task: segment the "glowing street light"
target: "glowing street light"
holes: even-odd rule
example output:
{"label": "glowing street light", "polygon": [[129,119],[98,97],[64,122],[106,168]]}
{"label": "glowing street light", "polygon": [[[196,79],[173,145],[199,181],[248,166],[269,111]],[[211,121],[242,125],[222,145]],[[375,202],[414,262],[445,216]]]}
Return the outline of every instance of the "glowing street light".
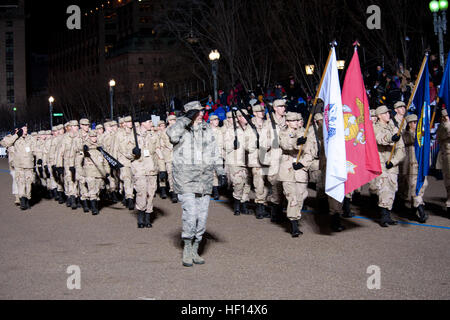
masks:
{"label": "glowing street light", "polygon": [[214,82],[214,102],[217,102],[218,98],[217,85],[217,80],[218,66],[218,62],[220,58],[220,52],[219,54],[218,50],[212,50],[209,55],[209,60],[211,61],[212,65],[212,70]]}

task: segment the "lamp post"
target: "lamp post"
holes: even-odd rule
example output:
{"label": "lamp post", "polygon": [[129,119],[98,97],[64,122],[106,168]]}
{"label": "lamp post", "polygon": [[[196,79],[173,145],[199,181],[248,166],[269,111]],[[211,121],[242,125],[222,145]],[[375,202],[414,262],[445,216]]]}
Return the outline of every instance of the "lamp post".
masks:
{"label": "lamp post", "polygon": [[209,55],[209,58],[212,64],[212,70],[214,82],[214,102],[217,102],[218,98],[217,85],[217,81],[218,65],[218,61],[220,58],[220,54],[217,50],[213,50]]}
{"label": "lamp post", "polygon": [[49,102],[50,119],[50,131],[53,127],[53,102],[56,100],[52,97],[54,96],[50,96],[48,100]]}
{"label": "lamp post", "polygon": [[114,107],[113,102],[114,92],[114,88],[116,84],[115,80],[113,79],[112,78],[109,82],[110,92],[110,117],[112,121],[113,119],[113,111]]}
{"label": "lamp post", "polygon": [[[446,23],[447,25],[446,15],[446,11],[448,8],[448,0],[442,0],[438,1],[434,0],[429,3],[429,10],[433,13],[434,19],[434,31],[437,36],[439,40],[439,44],[440,64],[443,69],[444,67],[444,44],[443,37],[447,30]],[[442,12],[442,17],[437,13],[440,11]]]}
{"label": "lamp post", "polygon": [[13,116],[14,128],[16,128],[16,109],[17,111],[16,107],[13,107]]}

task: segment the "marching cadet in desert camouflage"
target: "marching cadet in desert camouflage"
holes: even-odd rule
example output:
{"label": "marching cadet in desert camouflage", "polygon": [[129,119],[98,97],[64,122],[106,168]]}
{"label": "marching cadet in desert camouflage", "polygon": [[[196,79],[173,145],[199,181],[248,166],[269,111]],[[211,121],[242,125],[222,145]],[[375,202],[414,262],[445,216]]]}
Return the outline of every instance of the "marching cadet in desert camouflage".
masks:
{"label": "marching cadet in desert camouflage", "polygon": [[402,136],[405,146],[406,156],[404,163],[406,167],[404,172],[407,177],[407,188],[408,192],[406,200],[407,207],[412,209],[413,207],[420,223],[425,223],[428,217],[427,213],[425,211],[425,205],[423,198],[426,189],[428,185],[428,181],[426,177],[423,185],[417,196],[416,193],[416,187],[418,175],[418,170],[419,168],[415,152],[415,147],[416,129],[418,117],[414,114],[406,116],[407,127]]}
{"label": "marching cadet in desert camouflage", "polygon": [[50,174],[49,183],[49,188],[51,192],[52,197],[55,201],[59,201],[62,196],[63,189],[61,184],[59,183],[59,179],[57,175],[56,166],[56,159],[57,147],[61,140],[64,133],[63,125],[59,125],[54,127],[52,131],[52,135],[51,139],[48,139],[48,144],[47,148],[48,152],[46,154],[44,161],[46,164],[47,168],[43,168]]}
{"label": "marching cadet in desert camouflage", "polygon": [[[219,126],[219,120],[218,116],[214,115],[213,115],[209,117],[210,123],[210,125],[216,140],[216,142],[220,150],[223,151],[224,149],[223,136],[221,128]],[[213,190],[213,196],[214,200],[219,200],[220,195],[219,194],[219,183],[217,174],[214,171]],[[221,153],[222,161],[224,158],[224,152]]]}
{"label": "marching cadet in desert camouflage", "polygon": [[14,156],[14,152],[15,150],[14,145],[9,145],[11,146],[7,147],[6,142],[11,140],[12,136],[13,135],[9,134],[4,139],[0,141],[0,146],[7,148],[8,156],[9,171],[12,178],[12,193],[15,197],[15,203],[16,205],[20,205],[20,199],[18,194],[18,190],[15,175]]}
{"label": "marching cadet in desert camouflage", "polygon": [[269,120],[266,121],[263,128],[260,143],[260,147],[265,149],[265,152],[260,154],[265,156],[259,160],[264,165],[269,166],[268,173],[268,180],[271,186],[271,191],[267,199],[271,207],[271,217],[272,222],[277,221],[282,213],[283,209],[282,204],[282,195],[283,191],[282,184],[278,179],[278,175],[282,151],[280,147],[280,143],[279,139],[281,130],[286,129],[286,122],[285,118],[286,110],[286,100],[280,99],[276,99],[273,104],[274,114],[273,112],[272,118],[269,114]]}
{"label": "marching cadet in desert camouflage", "polygon": [[81,157],[78,157],[77,162],[77,168],[81,168],[87,192],[84,197],[83,204],[83,208],[85,213],[89,212],[88,204],[87,201],[90,201],[92,215],[98,215],[99,211],[98,205],[100,192],[104,185],[104,178],[107,177],[109,167],[102,154],[97,149],[98,145],[97,138],[97,134],[96,129],[88,132],[88,139],[84,142],[83,149],[80,153]]}
{"label": "marching cadet in desert camouflage", "polygon": [[123,119],[123,129],[118,131],[114,147],[116,152],[112,155],[124,166],[120,170],[120,179],[123,183],[124,192],[125,206],[130,210],[134,210],[134,199],[132,178],[131,167],[131,163],[135,158],[132,152],[136,146],[132,127],[133,125],[131,116],[128,116]]}
{"label": "marching cadet in desert camouflage", "polygon": [[45,151],[44,147],[46,138],[45,131],[41,129],[37,135],[33,142],[32,151],[33,149],[33,154],[36,160],[36,169],[37,173],[36,180],[36,186],[40,194],[43,195],[43,192],[46,188],[46,181],[44,171],[43,163],[43,159]]}
{"label": "marching cadet in desert camouflage", "polygon": [[251,120],[255,129],[248,130],[248,142],[246,146],[248,153],[248,165],[251,170],[255,192],[256,216],[257,219],[262,219],[266,217],[271,217],[266,212],[268,189],[266,185],[266,180],[268,169],[268,167],[261,164],[260,159],[260,153],[266,151],[262,148],[258,148],[259,141],[256,133],[256,131],[261,138],[265,120],[265,108],[259,104],[253,106],[252,109],[254,116]]}
{"label": "marching cadet in desert camouflage", "polygon": [[[408,181],[409,177],[407,173],[408,169],[408,164],[403,161],[399,164],[398,187],[398,200],[401,205],[408,200],[408,192],[409,194],[408,185]],[[395,115],[392,119],[392,121],[398,130],[403,120],[407,116],[406,111],[406,105],[403,101],[399,101],[394,104]],[[401,131],[401,136],[406,130],[406,123],[405,121]],[[405,149],[402,151],[406,153]]]}
{"label": "marching cadet in desert camouflage", "polygon": [[43,170],[44,176],[46,180],[46,195],[47,195],[49,199],[53,199],[55,197],[55,193],[53,191],[52,179],[50,171],[51,167],[50,162],[49,164],[50,149],[53,139],[53,135],[57,130],[55,125],[50,132],[50,130],[44,132],[46,137],[43,145],[43,149],[44,149],[42,161],[43,161]]}
{"label": "marching cadet in desert camouflage", "polygon": [[441,158],[442,162],[442,170],[444,178],[445,187],[447,192],[447,198],[446,202],[447,214],[450,218],[450,123],[448,114],[447,110],[442,110],[442,114],[441,121],[440,125],[437,131],[437,136],[440,147]]}
{"label": "marching cadet in desert camouflage", "polygon": [[153,201],[157,186],[157,181],[158,171],[161,178],[165,179],[167,175],[165,164],[165,160],[161,151],[160,138],[151,130],[152,126],[151,115],[148,114],[141,117],[141,129],[138,138],[138,145],[140,146],[133,149],[133,153],[136,158],[131,164],[131,169],[133,176],[134,189],[136,190],[136,203],[135,207],[138,211],[138,228],[151,228],[151,214],[153,211]]}
{"label": "marching cadet in desert camouflage", "polygon": [[[85,204],[89,198],[87,186],[85,180],[85,178],[82,173],[77,175],[78,180],[79,184],[79,196],[77,199],[77,203],[80,204]],[[89,140],[90,125],[90,121],[87,119],[81,119],[80,122],[80,128],[79,133],[81,140],[82,145],[85,145]],[[86,213],[86,209],[84,206],[83,209]]]}
{"label": "marching cadet in desert camouflage", "polygon": [[[282,150],[282,154],[279,174],[279,178],[283,185],[283,191],[288,201],[287,216],[291,223],[291,233],[292,237],[297,237],[302,234],[298,226],[304,201],[308,195],[308,170],[318,152],[317,144],[311,130],[307,138],[303,138],[305,129],[299,125],[302,117],[299,113],[288,112],[286,118],[287,128],[281,130],[280,135],[280,146]],[[304,145],[298,164],[296,162],[300,145]]]}
{"label": "marching cadet in desert camouflage", "polygon": [[[376,109],[376,113],[378,120],[374,126],[374,130],[377,143],[379,156],[382,169],[382,174],[377,179],[378,206],[380,207],[381,215],[380,225],[383,227],[388,227],[388,225],[397,225],[398,221],[392,220],[390,216],[396,193],[398,189],[398,182],[399,164],[405,157],[404,148],[404,144],[401,136],[397,135],[398,129],[390,119],[389,109],[385,106],[381,106]],[[389,162],[391,151],[395,143],[397,144],[391,161]]]}
{"label": "marching cadet in desert camouflage", "polygon": [[231,176],[233,188],[234,210],[234,215],[249,214],[248,204],[251,187],[249,172],[249,168],[247,167],[246,146],[248,140],[249,134],[247,130],[251,130],[246,120],[242,114],[242,112],[247,114],[247,110],[236,111],[236,131],[234,127],[228,128],[224,144]]}
{"label": "marching cadet in desert camouflage", "polygon": [[[114,145],[118,129],[117,122],[113,120],[104,124],[105,129],[105,133],[103,134],[99,143],[104,149],[107,152],[112,155],[114,151]],[[111,168],[108,172],[109,173],[108,180],[108,195],[113,203],[117,203],[119,200],[119,194],[118,190],[119,182],[119,172]]]}
{"label": "marching cadet in desert camouflage", "polygon": [[6,137],[2,140],[2,146],[8,148],[12,146],[14,147],[14,164],[16,183],[17,181],[18,194],[20,202],[20,209],[25,210],[30,209],[31,191],[34,175],[33,170],[34,166],[33,149],[34,139],[27,134],[27,124],[18,124],[16,133],[12,136]]}
{"label": "marching cadet in desert camouflage", "polygon": [[[166,133],[166,123],[163,121],[159,121],[157,126],[158,130],[157,135],[160,142],[161,149],[163,153],[164,159],[169,159],[165,162],[170,162],[171,154],[173,146],[172,145]],[[168,178],[164,179],[159,178],[160,191],[160,195],[162,199],[166,199],[167,197],[167,179]],[[173,186],[169,184],[169,192],[173,192]],[[171,168],[168,169],[171,171]],[[176,199],[172,199],[172,201],[174,200]]]}
{"label": "marching cadet in desert camouflage", "polygon": [[[72,207],[73,210],[77,209],[77,203],[76,199],[79,195],[78,184],[78,174],[76,168],[76,161],[79,156],[82,149],[82,141],[78,132],[79,131],[78,122],[76,119],[69,122],[69,129],[62,139],[57,152],[57,161],[56,166],[58,169],[60,175],[64,174],[64,187],[66,195],[68,198],[67,207]],[[62,167],[65,170],[62,172]]]}

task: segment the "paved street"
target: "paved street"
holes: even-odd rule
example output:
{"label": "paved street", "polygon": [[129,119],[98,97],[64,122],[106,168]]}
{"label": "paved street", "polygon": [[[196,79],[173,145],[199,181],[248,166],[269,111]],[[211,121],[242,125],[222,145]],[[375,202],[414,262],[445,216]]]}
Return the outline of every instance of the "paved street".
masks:
{"label": "paved street", "polygon": [[[450,299],[450,221],[441,208],[445,194],[443,183],[431,177],[426,199],[430,218],[426,225],[418,225],[403,215],[393,214],[402,221],[400,225],[384,229],[370,219],[376,217],[374,209],[367,205],[360,211],[354,207],[358,217],[344,221],[347,231],[339,234],[329,233],[327,216],[313,213],[316,201],[308,200],[301,226],[304,235],[297,239],[291,239],[286,226],[273,224],[267,219],[259,221],[252,216],[234,217],[227,202],[211,202],[206,239],[202,255],[206,260],[206,265],[187,268],[181,266],[181,205],[157,198],[155,204],[157,209],[152,229],[137,229],[135,213],[124,209],[120,204],[102,209],[99,216],[86,215],[80,210],[74,211],[53,201],[43,200],[29,211],[23,212],[14,205],[10,191],[11,179],[5,159],[0,159],[0,183],[2,190],[0,197],[0,299],[223,299]],[[68,276],[66,270],[72,264],[81,268],[81,290],[68,290],[66,284]],[[377,265],[381,271],[381,290],[367,289],[367,267]]]}

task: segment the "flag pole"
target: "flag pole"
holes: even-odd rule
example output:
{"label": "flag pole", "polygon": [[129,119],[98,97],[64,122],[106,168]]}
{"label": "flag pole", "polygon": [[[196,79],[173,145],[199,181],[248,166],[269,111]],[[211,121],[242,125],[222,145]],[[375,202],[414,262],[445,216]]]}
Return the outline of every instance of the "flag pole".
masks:
{"label": "flag pole", "polygon": [[[330,60],[331,59],[332,49],[337,46],[337,44],[334,40],[330,45],[331,45],[331,49],[330,49],[326,64],[321,79],[315,98],[313,102],[313,107],[310,113],[305,131],[303,137],[306,138],[311,124],[312,118],[315,112],[319,96],[323,83],[326,72],[327,71]],[[303,146],[304,145],[300,145],[297,157],[295,162],[297,165],[300,159]]]}
{"label": "flag pole", "polygon": [[439,104],[440,99],[441,98],[437,97],[436,102],[436,104],[433,109],[434,109],[433,112],[430,124],[430,129],[433,128],[436,114],[437,109]]}
{"label": "flag pole", "polygon": [[[428,57],[428,52],[426,52],[421,67],[420,71],[415,83],[414,89],[410,97],[406,110],[405,114],[408,112],[411,106],[412,102],[415,97],[416,92],[418,88],[418,85],[422,77],[425,65],[427,61]],[[402,121],[399,128],[397,135],[400,136],[403,128],[406,117],[403,117]],[[397,143],[398,142],[395,142],[392,148],[388,162],[390,163],[392,159]]]}

